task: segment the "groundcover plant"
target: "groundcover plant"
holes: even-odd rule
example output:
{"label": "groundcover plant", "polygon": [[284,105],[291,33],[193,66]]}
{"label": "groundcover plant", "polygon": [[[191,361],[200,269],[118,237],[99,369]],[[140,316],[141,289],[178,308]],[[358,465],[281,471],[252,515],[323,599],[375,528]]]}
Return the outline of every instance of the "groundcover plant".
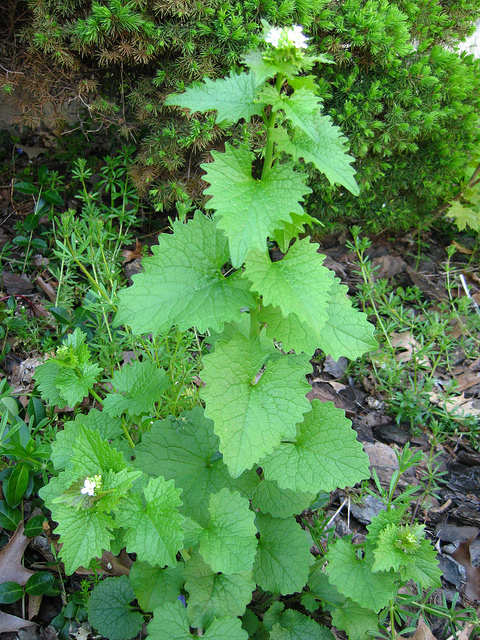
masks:
{"label": "groundcover plant", "polygon": [[[58,475],[39,492],[57,523],[66,574],[89,564],[105,550],[118,554],[124,548],[137,557],[129,575],[100,581],[89,597],[88,612],[91,625],[111,640],[133,638],[147,618],[151,640],[184,640],[193,632],[213,640],[259,638],[334,638],[328,628],[299,610],[315,612],[321,604],[331,612],[334,624],[355,639],[378,627],[378,614],[394,599],[397,587],[412,577],[424,588],[439,582],[434,551],[417,525],[403,525],[404,508],[390,509],[373,520],[365,545],[355,546],[348,537],[332,544],[326,557],[311,554],[312,537],[293,516],[315,506],[318,493],[351,486],[369,477],[369,461],[343,412],[329,402],[307,401],[309,360],[317,347],[334,358],[354,358],[376,347],[372,324],[350,304],[346,289],[325,266],[317,245],[300,236],[311,219],[300,204],[309,192],[301,162],[312,164],[334,182],[357,194],[354,170],[338,128],[324,115],[308,70],[316,63],[329,63],[323,55],[308,55],[308,41],[299,26],[279,29],[265,24],[265,48],[245,55],[246,72],[193,86],[167,103],[195,111],[216,111],[217,122],[262,119],[267,133],[264,151],[255,154],[242,146],[225,145],[204,168],[211,217],[197,211],[189,221],[174,221],[171,234],[163,234],[132,286],[120,292],[116,322],[141,335],[196,328],[211,346],[203,361],[201,397],[205,405],[162,420],[151,419],[165,383],[165,372],[145,357],[114,373],[110,392],[102,397],[93,388],[101,375],[78,328],[56,355],[38,369],[37,380],[43,398],[59,407],[78,404],[90,390],[102,407],[65,424],[52,446],[52,460]],[[131,425],[141,424],[150,426],[140,439]]]}

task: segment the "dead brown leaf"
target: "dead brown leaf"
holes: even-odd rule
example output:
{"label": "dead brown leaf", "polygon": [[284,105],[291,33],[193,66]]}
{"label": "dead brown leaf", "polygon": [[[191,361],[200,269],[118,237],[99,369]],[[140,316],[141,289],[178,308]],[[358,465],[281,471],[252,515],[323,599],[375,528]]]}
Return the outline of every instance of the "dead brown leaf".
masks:
{"label": "dead brown leaf", "polygon": [[12,581],[24,586],[28,580],[35,573],[27,569],[22,565],[22,560],[24,552],[28,544],[30,539],[23,535],[24,527],[23,522],[21,522],[12,536],[10,540],[0,552],[0,583]]}
{"label": "dead brown leaf", "polygon": [[454,391],[461,392],[479,383],[480,383],[480,372],[472,372],[466,371],[456,377],[457,385]]}
{"label": "dead brown leaf", "polygon": [[36,279],[36,282],[39,287],[47,296],[52,303],[56,303],[56,293],[54,288],[51,284],[46,282],[42,277],[38,276]]}
{"label": "dead brown leaf", "polygon": [[138,239],[136,239],[136,245],[135,250],[131,251],[132,250],[124,250],[121,255],[125,258],[122,264],[125,264],[134,260],[138,258],[142,258],[142,246]]}
{"label": "dead brown leaf", "polygon": [[457,251],[461,254],[467,255],[471,255],[473,252],[472,250],[466,247],[465,247],[454,240],[452,240],[451,245],[453,245]]}
{"label": "dead brown leaf", "polygon": [[22,619],[16,616],[11,615],[0,611],[0,633],[15,632],[23,628],[34,625],[35,623]]}
{"label": "dead brown leaf", "polygon": [[[413,359],[414,355],[418,353],[422,348],[421,344],[417,341],[411,332],[407,331],[401,333],[393,332],[390,336],[390,341],[392,345],[398,353],[396,353],[395,358],[397,362],[407,362]],[[418,364],[423,366],[430,367],[431,365],[429,360],[426,356],[417,357]]]}
{"label": "dead brown leaf", "polygon": [[[420,616],[418,623],[417,628],[413,636],[410,637],[409,640],[438,640],[432,633],[429,628],[426,624],[422,616]],[[406,640],[402,635],[397,636],[397,640]]]}
{"label": "dead brown leaf", "polygon": [[463,392],[460,396],[454,397],[447,401],[445,401],[445,397],[441,394],[436,393],[432,393],[428,395],[430,400],[433,404],[442,405],[449,413],[454,413],[453,418],[461,418],[467,416],[480,416],[480,400],[473,398],[466,398]]}
{"label": "dead brown leaf", "polygon": [[464,593],[466,597],[472,600],[480,600],[480,567],[474,567],[471,562],[470,546],[475,538],[471,538],[461,542],[455,551],[451,555],[455,560],[465,568],[466,576],[467,580],[465,586]]}
{"label": "dead brown leaf", "polygon": [[464,628],[457,637],[457,640],[468,640],[470,635],[470,634],[474,628],[474,624],[468,623]]}
{"label": "dead brown leaf", "polygon": [[29,620],[30,620],[38,614],[42,600],[43,596],[41,595],[36,596],[32,595],[28,595],[28,611],[27,616]]}

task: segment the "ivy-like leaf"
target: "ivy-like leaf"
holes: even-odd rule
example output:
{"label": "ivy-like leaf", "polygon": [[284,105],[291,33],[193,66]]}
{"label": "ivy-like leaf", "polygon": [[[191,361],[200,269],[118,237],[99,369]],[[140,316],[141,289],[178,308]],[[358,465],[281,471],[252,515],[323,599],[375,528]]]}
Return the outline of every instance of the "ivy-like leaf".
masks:
{"label": "ivy-like leaf", "polygon": [[190,109],[192,113],[217,110],[216,123],[227,122],[235,123],[242,119],[249,121],[252,116],[262,114],[264,104],[258,100],[258,82],[253,73],[245,73],[237,74],[231,71],[229,76],[221,79],[211,80],[206,77],[202,84],[192,85],[182,94],[169,95],[164,104],[170,107],[174,105]]}
{"label": "ivy-like leaf", "polygon": [[[312,162],[318,170],[325,174],[331,184],[339,183],[345,187],[354,195],[359,195],[359,189],[354,177],[355,171],[350,164],[355,159],[346,153],[345,146],[345,140],[339,127],[332,124],[331,117],[315,113],[303,117],[303,129],[295,128],[292,138],[283,127],[277,127],[273,132],[274,139],[278,146],[279,150],[291,155],[296,162],[302,157],[306,162]],[[311,133],[304,133],[307,128]]]}
{"label": "ivy-like leaf", "polygon": [[392,572],[383,572],[373,573],[372,568],[374,560],[373,552],[369,544],[362,550],[356,549],[349,539],[341,538],[331,545],[325,557],[328,561],[327,570],[330,582],[343,594],[364,608],[372,610],[377,613],[388,604],[393,595],[396,585],[396,575]]}
{"label": "ivy-like leaf", "polygon": [[201,332],[211,329],[220,332],[225,322],[240,318],[241,307],[254,307],[255,301],[237,272],[227,277],[222,274],[222,266],[229,261],[227,240],[216,228],[215,222],[196,211],[194,218],[186,224],[177,221],[173,223],[173,234],[163,234],[159,236],[159,244],[152,248],[154,255],[142,261],[145,271],[133,277],[134,285],[120,292],[119,310],[115,322],[129,325],[136,334],[152,333],[156,335],[169,331],[172,325],[176,325],[183,332],[195,325]]}
{"label": "ivy-like leaf", "polygon": [[264,590],[285,595],[301,591],[308,579],[310,565],[314,562],[314,558],[310,553],[310,542],[306,534],[293,518],[281,519],[258,513],[255,521],[260,535],[254,566],[254,576],[256,581]]}
{"label": "ivy-like leaf", "polygon": [[296,242],[289,250],[282,260],[273,262],[266,252],[254,251],[250,252],[245,267],[245,275],[252,283],[252,290],[262,294],[264,306],[271,305],[280,307],[283,315],[295,314],[301,322],[305,322],[317,335],[328,319],[327,307],[334,274],[323,265],[324,256],[317,253],[318,244],[310,242],[309,237]]}
{"label": "ivy-like leaf", "polygon": [[253,154],[244,148],[236,149],[227,143],[224,153],[211,152],[215,162],[200,165],[207,172],[203,179],[212,185],[203,192],[212,197],[205,206],[216,211],[215,216],[218,220],[218,227],[223,230],[228,238],[232,265],[236,268],[241,267],[248,252],[254,248],[265,253],[267,237],[273,235],[276,228],[280,227],[283,222],[292,222],[291,213],[302,215],[303,211],[300,203],[311,190],[304,185],[305,175],[295,172],[292,164],[275,164],[263,180],[256,180],[252,175],[252,166]]}
{"label": "ivy-like leaf", "polygon": [[208,525],[200,534],[199,550],[205,562],[209,564],[213,571],[231,574],[251,571],[257,545],[255,524],[254,523],[255,515],[249,508],[249,502],[237,492],[231,492],[225,488],[219,492],[210,496],[209,503],[210,521]]}
{"label": "ivy-like leaf", "polygon": [[187,612],[189,617],[190,627],[203,627],[213,617],[219,618],[225,615],[229,615],[233,617],[240,616],[245,612],[246,606],[252,599],[252,593],[255,588],[252,571],[229,575],[216,573],[204,562],[199,554],[194,554],[187,562],[185,568],[185,588],[189,595]]}
{"label": "ivy-like leaf", "polygon": [[129,579],[139,604],[143,611],[150,612],[168,602],[174,603],[178,598],[182,587],[184,583],[184,567],[183,563],[178,563],[173,567],[160,568],[158,567],[152,567],[148,562],[141,562],[137,560],[133,565],[130,571]]}
{"label": "ivy-like leaf", "polygon": [[132,417],[154,412],[154,404],[160,400],[167,383],[166,370],[159,369],[155,363],[147,360],[143,361],[136,360],[131,364],[127,364],[121,369],[114,372],[112,383],[114,391],[106,396],[103,402],[103,410],[112,417],[118,417],[125,411]]}
{"label": "ivy-like leaf", "polygon": [[89,597],[87,608],[89,621],[96,630],[110,640],[129,640],[139,633],[143,624],[143,617],[141,613],[132,611],[130,604],[135,598],[135,594],[126,575],[106,579],[95,586]]}
{"label": "ivy-like leaf", "polygon": [[[149,640],[191,640],[196,637],[189,633],[189,624],[186,610],[180,602],[174,604],[168,603],[155,610],[153,619],[148,626],[148,636]],[[248,633],[241,628],[241,622],[239,618],[225,616],[219,619],[213,619],[202,636],[207,640],[248,640]]]}
{"label": "ivy-like leaf", "polygon": [[[307,356],[284,355],[273,361],[267,361],[270,352],[263,351],[259,338],[247,338],[237,333],[227,342],[217,343],[214,353],[205,357],[202,377],[207,386],[201,392],[206,404],[205,414],[214,421],[215,433],[219,436],[225,463],[233,477],[237,477],[280,444],[281,439],[285,434],[294,435],[292,427],[310,407],[305,395],[311,389],[304,376],[312,370]],[[266,361],[266,366],[258,381],[255,380]]]}
{"label": "ivy-like leaf", "polygon": [[152,566],[176,565],[176,553],[181,547],[184,535],[183,523],[184,517],[178,513],[177,507],[182,503],[179,497],[181,490],[175,488],[173,481],[165,481],[162,477],[150,478],[147,486],[143,489],[145,505],[139,494],[132,494],[125,500],[116,514],[116,525],[126,528],[125,539],[127,550],[136,553],[139,560],[147,562]]}
{"label": "ivy-like leaf", "polygon": [[170,417],[162,421],[156,421],[135,450],[135,465],[147,474],[174,480],[176,486],[182,489],[181,497],[183,504],[179,511],[199,522],[203,526],[207,525],[210,518],[208,511],[209,494],[217,492],[224,487],[241,490],[243,486],[242,477],[237,480],[232,479],[225,464],[218,454],[219,440],[213,429],[213,421],[205,418],[203,408],[197,407],[191,411],[185,412],[178,418]]}
{"label": "ivy-like leaf", "polygon": [[356,434],[351,428],[351,424],[342,411],[336,408],[332,402],[321,402],[314,399],[311,404],[311,410],[297,428],[297,436],[283,443],[272,453],[264,458],[261,463],[265,477],[276,481],[281,488],[288,488],[294,491],[310,491],[315,493],[319,490],[330,491],[339,487],[352,486],[370,476],[368,456],[363,452],[362,445],[356,439]]}

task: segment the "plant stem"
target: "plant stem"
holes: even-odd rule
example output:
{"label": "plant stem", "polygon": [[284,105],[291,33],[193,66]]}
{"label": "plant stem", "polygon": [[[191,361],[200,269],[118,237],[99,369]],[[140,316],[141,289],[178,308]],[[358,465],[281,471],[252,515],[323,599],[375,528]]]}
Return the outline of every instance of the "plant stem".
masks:
{"label": "plant stem", "polygon": [[98,401],[103,408],[103,401],[100,397],[96,392],[94,389],[90,389],[90,392],[93,397]]}
{"label": "plant stem", "polygon": [[[261,176],[261,180],[265,179],[273,163],[273,147],[274,143],[273,138],[273,132],[275,128],[276,113],[273,109],[268,120],[267,131],[267,137],[264,162]],[[276,81],[276,88],[280,95],[281,88],[283,84],[283,77],[281,74],[277,74]]]}
{"label": "plant stem", "polygon": [[122,429],[129,445],[131,448],[135,448],[135,445],[127,428],[122,418]]}

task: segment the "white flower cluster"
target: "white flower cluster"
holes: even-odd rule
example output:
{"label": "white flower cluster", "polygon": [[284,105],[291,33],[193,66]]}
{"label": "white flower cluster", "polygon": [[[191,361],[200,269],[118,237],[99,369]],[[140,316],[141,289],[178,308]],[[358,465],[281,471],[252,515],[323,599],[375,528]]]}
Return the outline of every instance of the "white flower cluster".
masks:
{"label": "white flower cluster", "polygon": [[96,475],[92,477],[86,477],[84,481],[84,485],[80,492],[83,495],[87,495],[91,496],[95,495],[95,491],[101,486],[101,475]]}
{"label": "white flower cluster", "polygon": [[282,28],[272,27],[264,40],[275,48],[281,49],[294,47],[298,49],[307,48],[307,44],[308,38],[304,35],[302,26],[294,25],[291,27],[286,27]]}

